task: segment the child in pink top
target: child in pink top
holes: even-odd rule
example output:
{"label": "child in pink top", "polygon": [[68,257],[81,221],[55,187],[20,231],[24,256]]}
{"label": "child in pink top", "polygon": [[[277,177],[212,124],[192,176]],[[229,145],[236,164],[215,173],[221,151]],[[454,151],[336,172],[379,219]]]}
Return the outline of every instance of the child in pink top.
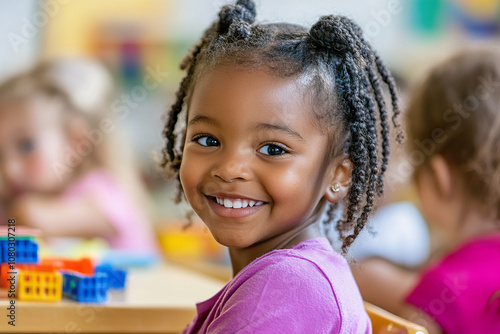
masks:
{"label": "child in pink top", "polygon": [[99,237],[107,239],[112,247],[149,253],[156,249],[154,236],[146,214],[145,193],[131,159],[127,153],[127,144],[118,135],[117,123],[110,113],[113,91],[111,76],[101,63],[88,59],[71,59],[67,58],[40,64],[28,72],[17,75],[0,85],[0,210],[20,224],[41,230],[43,237]]}
{"label": "child in pink top", "polygon": [[[500,290],[500,231],[474,238],[450,253],[441,261],[432,265],[423,272],[417,285],[406,298],[406,302],[417,307],[433,318],[443,330],[444,333],[500,333],[499,295],[495,296],[495,292]],[[417,316],[410,320],[417,321],[421,320]]]}
{"label": "child in pink top", "polygon": [[88,173],[68,187],[63,194],[62,201],[70,205],[72,201],[76,201],[80,200],[82,196],[92,196],[95,200],[95,202],[105,218],[112,226],[116,233],[104,236],[111,248],[116,249],[133,251],[151,254],[155,254],[158,250],[156,246],[154,235],[149,223],[145,219],[135,208],[131,199],[127,196],[125,191],[111,174],[105,170],[101,169],[97,169]]}
{"label": "child in pink top", "polygon": [[270,333],[371,333],[370,320],[363,314],[358,314],[364,307],[346,260],[340,255],[334,252],[327,239],[322,237],[305,240],[292,248],[274,250],[253,261],[245,267],[217,294],[208,300],[197,305],[198,314],[185,333]]}
{"label": "child in pink top", "polygon": [[[391,76],[356,24],[343,16],[325,16],[310,28],[285,23],[269,24],[255,23],[256,9],[252,0],[238,0],[236,4],[223,7],[216,22],[206,32],[181,65],[187,72],[168,117],[164,132],[166,139],[163,164],[173,176],[180,180],[181,191],[217,241],[229,248],[234,277],[215,297],[198,305],[198,315],[184,333],[371,333],[371,324],[346,261],[334,252],[323,235],[332,228],[338,228],[345,252],[365,225],[377,195],[382,194],[384,173],[389,155],[390,123],[383,89],[387,85],[394,110],[393,124],[398,114],[396,92]],[[321,215],[326,210],[326,222],[321,222]]]}
{"label": "child in pink top", "polygon": [[500,333],[499,293],[500,289],[500,87],[500,50],[483,49],[461,53],[435,68],[414,96],[409,106],[408,123],[411,148],[409,159],[415,163],[415,179],[420,199],[421,208],[426,220],[448,237],[442,244],[450,245],[441,257],[435,258],[422,273],[415,273],[397,267],[380,259],[372,259],[362,262],[362,273],[355,273],[363,297],[369,301],[427,327],[430,333],[468,334],[483,333]]}

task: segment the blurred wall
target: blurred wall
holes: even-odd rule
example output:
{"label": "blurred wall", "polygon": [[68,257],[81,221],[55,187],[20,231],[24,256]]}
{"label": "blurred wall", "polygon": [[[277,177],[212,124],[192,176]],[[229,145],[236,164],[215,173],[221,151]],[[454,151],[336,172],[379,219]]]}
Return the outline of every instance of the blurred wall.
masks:
{"label": "blurred wall", "polygon": [[40,38],[40,32],[36,29],[31,29],[27,23],[38,8],[37,2],[32,0],[21,0],[17,1],[0,1],[0,80],[4,80],[7,77],[24,68],[31,66],[37,59],[39,54]]}

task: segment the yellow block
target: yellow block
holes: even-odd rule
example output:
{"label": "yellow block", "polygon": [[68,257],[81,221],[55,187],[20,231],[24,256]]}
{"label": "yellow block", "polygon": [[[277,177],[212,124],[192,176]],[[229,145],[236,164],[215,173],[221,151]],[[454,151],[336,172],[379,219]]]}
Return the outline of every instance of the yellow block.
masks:
{"label": "yellow block", "polygon": [[204,245],[199,235],[191,234],[180,232],[171,231],[168,233],[162,234],[160,237],[160,243],[166,255],[175,256],[200,257],[204,254]]}
{"label": "yellow block", "polygon": [[60,273],[56,271],[52,272],[48,272],[26,271],[20,270],[18,276],[17,295],[19,300],[30,301],[57,301],[61,300],[62,294],[62,277]]}
{"label": "yellow block", "polygon": [[173,225],[174,226],[165,227],[159,231],[159,240],[165,255],[167,256],[196,258],[221,257],[223,253],[223,247],[217,243],[206,227],[194,225],[184,230],[181,226]]}

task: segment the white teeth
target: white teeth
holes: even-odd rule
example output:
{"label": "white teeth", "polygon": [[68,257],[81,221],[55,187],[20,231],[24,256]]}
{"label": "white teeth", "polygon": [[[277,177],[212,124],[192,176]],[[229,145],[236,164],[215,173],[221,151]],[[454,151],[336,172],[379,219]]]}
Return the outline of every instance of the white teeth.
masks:
{"label": "white teeth", "polygon": [[219,197],[215,197],[215,199],[216,203],[227,208],[232,208],[236,209],[250,207],[261,205],[265,202],[261,201],[257,201],[242,199],[226,199]]}

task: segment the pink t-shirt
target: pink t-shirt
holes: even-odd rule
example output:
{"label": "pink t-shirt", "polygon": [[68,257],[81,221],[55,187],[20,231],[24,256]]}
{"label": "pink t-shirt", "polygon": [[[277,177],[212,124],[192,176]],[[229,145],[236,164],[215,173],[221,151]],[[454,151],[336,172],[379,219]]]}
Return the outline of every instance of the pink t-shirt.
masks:
{"label": "pink t-shirt", "polygon": [[92,196],[109,222],[115,229],[116,235],[106,238],[110,246],[115,249],[134,251],[155,254],[157,253],[157,245],[151,226],[144,216],[140,213],[120,186],[108,172],[98,169],[88,173],[78,180],[67,189],[64,194],[64,199],[68,201],[83,196]]}
{"label": "pink t-shirt", "polygon": [[229,281],[221,291],[207,301],[197,304],[198,314],[189,326],[185,329],[184,334],[201,333],[267,333],[271,334],[282,333],[334,333],[351,334],[360,333],[364,334],[371,333],[371,322],[364,308],[363,302],[348,265],[343,257],[334,252],[326,238],[315,238],[303,242],[290,249],[274,250],[255,260],[241,270],[234,278]]}
{"label": "pink t-shirt", "polygon": [[406,301],[422,310],[433,318],[442,328],[444,333],[463,334],[492,333],[500,333],[500,232],[492,235],[477,238],[468,242],[447,256],[442,260],[428,268],[423,274],[418,284],[411,293],[407,296]]}

